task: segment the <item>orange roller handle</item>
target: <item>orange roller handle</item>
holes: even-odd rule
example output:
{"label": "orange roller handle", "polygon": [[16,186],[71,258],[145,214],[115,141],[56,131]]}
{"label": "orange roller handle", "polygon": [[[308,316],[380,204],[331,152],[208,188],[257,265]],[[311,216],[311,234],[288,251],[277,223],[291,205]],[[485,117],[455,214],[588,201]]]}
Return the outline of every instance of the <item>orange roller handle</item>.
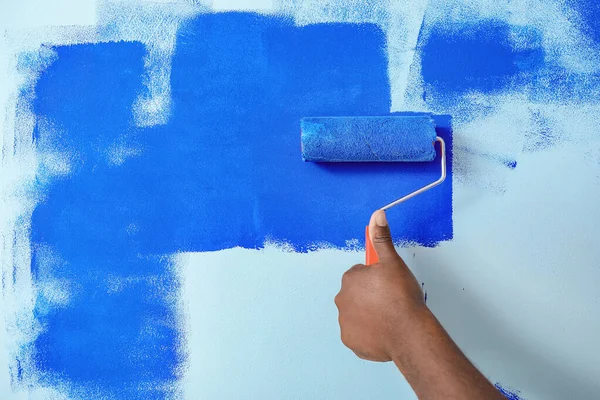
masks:
{"label": "orange roller handle", "polygon": [[377,263],[378,263],[379,259],[372,242],[370,238],[369,226],[367,226],[365,232],[365,236],[366,258],[366,265],[373,265]]}

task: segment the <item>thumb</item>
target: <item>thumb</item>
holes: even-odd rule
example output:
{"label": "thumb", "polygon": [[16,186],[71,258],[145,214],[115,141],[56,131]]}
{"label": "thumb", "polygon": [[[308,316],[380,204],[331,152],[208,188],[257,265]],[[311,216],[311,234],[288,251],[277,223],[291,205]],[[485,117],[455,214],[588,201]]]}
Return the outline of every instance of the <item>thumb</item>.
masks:
{"label": "thumb", "polygon": [[386,217],[385,211],[377,210],[371,217],[369,225],[370,238],[374,248],[380,260],[381,259],[390,259],[399,257],[394,247],[389,226]]}

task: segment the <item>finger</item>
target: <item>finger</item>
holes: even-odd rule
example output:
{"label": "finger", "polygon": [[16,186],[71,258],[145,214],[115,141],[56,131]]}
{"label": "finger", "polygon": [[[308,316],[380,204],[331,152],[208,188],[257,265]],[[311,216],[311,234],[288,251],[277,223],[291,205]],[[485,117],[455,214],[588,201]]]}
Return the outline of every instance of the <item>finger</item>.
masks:
{"label": "finger", "polygon": [[369,225],[370,238],[374,248],[380,260],[381,259],[385,259],[398,258],[399,256],[396,251],[393,243],[389,226],[387,220],[385,212],[381,210],[377,210],[372,216]]}

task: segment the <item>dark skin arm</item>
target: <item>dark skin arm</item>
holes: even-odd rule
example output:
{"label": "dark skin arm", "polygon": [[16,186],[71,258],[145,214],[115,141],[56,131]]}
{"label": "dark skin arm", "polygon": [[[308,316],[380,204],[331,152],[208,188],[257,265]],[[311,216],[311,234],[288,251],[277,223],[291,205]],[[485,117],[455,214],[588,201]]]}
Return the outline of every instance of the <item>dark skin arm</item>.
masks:
{"label": "dark skin arm", "polygon": [[342,342],[362,359],[381,362],[393,361],[409,383],[420,400],[442,399],[479,400],[505,400],[504,396],[483,376],[461,351],[425,304],[421,288],[413,274],[394,248],[384,211],[377,211],[372,217],[370,223],[371,239],[380,261],[372,266],[356,265],[344,274],[341,289],[335,300],[338,308]]}

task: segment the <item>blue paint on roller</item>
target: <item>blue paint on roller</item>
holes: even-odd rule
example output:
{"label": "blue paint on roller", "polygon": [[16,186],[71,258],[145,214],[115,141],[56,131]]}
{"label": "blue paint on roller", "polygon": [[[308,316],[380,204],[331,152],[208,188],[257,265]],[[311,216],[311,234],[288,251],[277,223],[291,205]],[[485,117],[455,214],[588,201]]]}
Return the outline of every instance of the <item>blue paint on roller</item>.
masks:
{"label": "blue paint on roller", "polygon": [[[352,239],[363,237],[365,224],[373,210],[439,177],[438,163],[314,164],[301,161],[298,134],[301,117],[309,115],[388,115],[391,102],[384,34],[376,25],[330,24],[298,27],[291,21],[251,14],[225,13],[200,15],[181,28],[173,58],[171,80],[173,105],[170,122],[162,127],[140,128],[134,127],[132,105],[144,90],[144,47],[138,43],[112,43],[56,47],[57,59],[41,76],[36,87],[34,113],[60,128],[60,134],[50,138],[55,148],[72,152],[77,160],[70,176],[53,180],[44,187],[44,200],[34,211],[31,224],[32,245],[50,247],[64,262],[53,276],[70,282],[76,290],[68,306],[50,308],[41,301],[36,304],[36,317],[45,329],[33,344],[36,366],[46,384],[72,388],[75,397],[89,398],[84,393],[97,393],[95,397],[139,399],[178,398],[172,391],[185,361],[174,302],[180,286],[167,254],[183,251],[210,251],[235,247],[262,248],[266,240],[287,242],[300,251],[311,250],[317,242],[345,248]],[[452,238],[452,150],[451,119],[446,116],[434,116],[436,134],[447,140],[449,178],[445,184],[387,213],[396,239],[429,246]],[[118,143],[134,143],[141,152],[118,165],[110,164],[110,152]],[[35,276],[42,263],[36,250],[31,264]]]}
{"label": "blue paint on roller", "polygon": [[436,156],[434,145],[436,137],[435,127],[433,119],[429,116],[388,117],[336,117],[304,118],[301,122],[301,128],[302,156],[305,161],[322,162],[423,162],[432,161]]}

